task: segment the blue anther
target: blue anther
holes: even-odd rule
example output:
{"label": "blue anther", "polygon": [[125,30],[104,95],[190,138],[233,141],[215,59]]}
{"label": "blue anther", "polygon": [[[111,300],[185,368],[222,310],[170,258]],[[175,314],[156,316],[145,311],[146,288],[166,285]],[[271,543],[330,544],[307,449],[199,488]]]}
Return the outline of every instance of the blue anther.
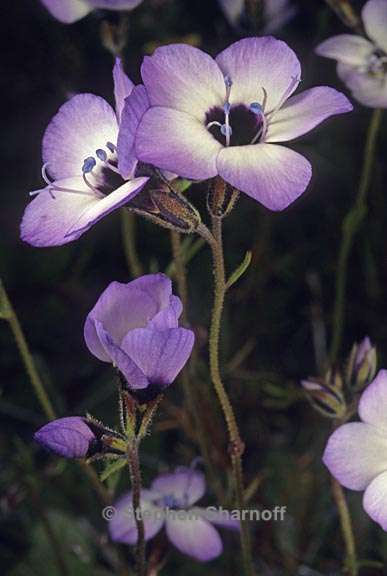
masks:
{"label": "blue anther", "polygon": [[250,104],[250,110],[256,114],[259,115],[263,113],[263,109],[261,105],[259,103],[255,102],[254,102]]}
{"label": "blue anther", "polygon": [[92,171],[96,164],[96,161],[94,157],[89,157],[84,160],[83,168],[82,166],[82,171],[84,174],[89,173]]}
{"label": "blue anther", "polygon": [[220,129],[222,135],[227,136],[231,136],[232,134],[232,130],[231,126],[224,124],[223,124]]}
{"label": "blue anther", "polygon": [[112,143],[107,141],[106,146],[109,150],[110,152],[114,153],[116,150],[116,146]]}
{"label": "blue anther", "polygon": [[97,149],[96,151],[96,155],[102,162],[106,162],[107,158],[107,153],[102,149]]}
{"label": "blue anther", "polygon": [[231,87],[233,83],[230,76],[226,75],[225,77],[224,75],[224,81],[227,88],[231,88]]}
{"label": "blue anther", "polygon": [[231,107],[230,103],[226,102],[223,107],[224,111],[226,115],[229,114]]}

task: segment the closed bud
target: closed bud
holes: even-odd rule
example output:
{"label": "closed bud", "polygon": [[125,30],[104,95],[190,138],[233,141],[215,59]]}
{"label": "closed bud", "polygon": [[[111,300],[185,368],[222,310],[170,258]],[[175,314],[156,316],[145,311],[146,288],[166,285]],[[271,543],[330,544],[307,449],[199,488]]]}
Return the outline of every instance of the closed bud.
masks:
{"label": "closed bud", "polygon": [[338,372],[333,373],[329,371],[324,378],[311,378],[300,382],[306,395],[313,408],[326,417],[334,419],[340,419],[345,416],[347,409],[346,403],[342,391],[342,379]]}
{"label": "closed bud", "polygon": [[376,349],[372,344],[369,337],[365,337],[360,343],[355,343],[353,346],[348,360],[346,374],[346,382],[349,387],[357,391],[359,391],[366,387],[373,379],[376,373],[377,365],[377,354]]}
{"label": "closed bud", "polygon": [[239,191],[229,185],[220,177],[213,178],[214,179],[207,196],[207,205],[209,213],[214,217],[223,218],[229,214],[234,207],[239,197]]}

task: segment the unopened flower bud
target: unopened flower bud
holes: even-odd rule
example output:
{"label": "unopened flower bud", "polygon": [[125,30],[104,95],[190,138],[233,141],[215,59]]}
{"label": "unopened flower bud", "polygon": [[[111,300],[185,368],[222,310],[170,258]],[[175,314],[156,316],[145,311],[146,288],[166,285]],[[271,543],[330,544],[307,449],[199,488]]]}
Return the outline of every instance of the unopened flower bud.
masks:
{"label": "unopened flower bud", "polygon": [[308,399],[312,406],[323,416],[335,419],[340,419],[345,415],[347,407],[343,394],[341,390],[342,386],[340,374],[328,372],[324,378],[311,378],[300,382]]}
{"label": "unopened flower bud", "polygon": [[220,218],[227,216],[233,208],[239,197],[239,191],[229,186],[221,177],[216,177],[213,181],[207,196],[207,205],[209,213],[213,216]]}
{"label": "unopened flower bud", "polygon": [[377,363],[377,354],[376,349],[372,344],[369,337],[365,337],[360,343],[355,343],[352,348],[348,361],[346,373],[346,381],[348,386],[356,390],[361,390],[369,384],[373,379],[376,373]]}

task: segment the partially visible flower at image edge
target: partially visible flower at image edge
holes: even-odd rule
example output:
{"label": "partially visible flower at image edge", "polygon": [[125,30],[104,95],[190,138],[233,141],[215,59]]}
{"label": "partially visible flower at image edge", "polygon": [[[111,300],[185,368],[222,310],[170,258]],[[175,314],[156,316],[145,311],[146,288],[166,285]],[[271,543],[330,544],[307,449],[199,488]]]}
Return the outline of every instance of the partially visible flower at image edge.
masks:
{"label": "partially visible flower at image edge", "polygon": [[387,532],[387,370],[380,370],[375,378],[364,391],[361,396],[358,411],[361,422],[353,422],[344,424],[335,430],[329,439],[323,457],[323,461],[331,473],[343,486],[352,490],[364,491],[363,506],[368,515]]}
{"label": "partially visible flower at image edge", "polygon": [[328,39],[317,46],[316,51],[318,55],[337,60],[337,73],[340,78],[350,90],[353,97],[363,105],[374,108],[387,108],[387,0],[370,0],[363,6],[362,17],[364,27],[368,37],[352,34],[341,34]]}
{"label": "partially visible flower at image edge", "polygon": [[[272,33],[280,29],[288,23],[295,15],[297,11],[291,0],[263,0],[262,5],[262,11],[263,29],[264,33]],[[226,18],[231,26],[238,26],[245,11],[246,0],[218,0]]]}
{"label": "partially visible flower at image edge", "polygon": [[119,10],[131,10],[138,6],[143,0],[41,0],[41,3],[45,6],[52,16],[63,23],[70,24],[84,17],[94,10],[98,9]]}
{"label": "partially visible flower at image edge", "polygon": [[146,401],[151,399],[172,383],[189,358],[194,344],[194,332],[178,326],[178,320],[182,312],[182,305],[180,299],[172,293],[172,284],[170,279],[162,273],[146,275],[126,284],[113,282],[106,288],[87,317],[84,330],[86,344],[91,353],[102,361],[112,363],[123,375],[131,392],[137,394],[140,399]]}
{"label": "partially visible flower at image edge", "polygon": [[[222,553],[223,547],[221,539],[213,524],[239,531],[240,525],[239,521],[226,516],[220,512],[195,506],[196,502],[204,496],[206,488],[203,474],[190,468],[180,467],[173,473],[162,474],[153,481],[150,488],[141,490],[141,509],[143,516],[146,540],[152,539],[161,529],[165,525],[167,535],[172,544],[181,552],[203,562],[213,560]],[[116,501],[115,514],[109,524],[108,528],[111,539],[117,542],[131,545],[135,545],[137,541],[137,529],[133,512],[131,492]],[[169,510],[173,513],[163,513]]]}
{"label": "partially visible flower at image edge", "polygon": [[125,100],[120,137],[122,159],[133,154],[140,160],[192,180],[206,180],[218,175],[235,188],[247,194],[271,210],[283,210],[304,192],[311,178],[311,165],[303,155],[278,144],[301,136],[332,115],[352,111],[352,105],[344,95],[330,87],[315,87],[292,97],[301,79],[300,63],[294,52],[283,42],[271,37],[243,39],[233,44],[218,55],[215,60],[203,51],[188,45],[178,44],[158,48],[151,57],[145,57],[141,71],[144,85],[135,88],[145,90],[150,107],[143,106],[137,129],[124,130],[126,112],[132,113],[131,95]]}
{"label": "partially visible flower at image edge", "polygon": [[126,204],[142,190],[150,178],[142,177],[122,176],[118,167],[119,161],[117,147],[119,124],[125,98],[130,94],[134,85],[124,73],[120,59],[116,59],[113,71],[115,102],[115,110],[101,97],[91,94],[80,94],[73,97],[61,107],[48,126],[43,137],[42,152],[43,160],[42,175],[46,183],[45,188],[29,193],[34,197],[27,207],[23,216],[21,226],[21,239],[34,246],[41,247],[62,245],[77,239],[97,222],[114,210]]}

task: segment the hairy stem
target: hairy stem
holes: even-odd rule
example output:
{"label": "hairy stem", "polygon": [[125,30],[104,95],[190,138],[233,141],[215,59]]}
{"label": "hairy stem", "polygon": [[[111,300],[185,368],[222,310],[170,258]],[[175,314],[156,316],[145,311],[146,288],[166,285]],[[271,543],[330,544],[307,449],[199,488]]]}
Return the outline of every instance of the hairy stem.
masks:
{"label": "hairy stem", "polygon": [[372,177],[372,170],[377,139],[378,134],[381,123],[382,113],[381,109],[375,109],[372,115],[368,130],[364,153],[363,167],[357,195],[354,205],[346,215],[343,223],[341,243],[339,253],[337,268],[334,311],[334,325],[330,355],[331,362],[335,363],[341,348],[345,316],[345,299],[348,271],[348,263],[355,236],[367,214],[367,205],[366,198]]}
{"label": "hairy stem", "polygon": [[[208,238],[212,250],[214,271],[215,289],[209,340],[209,349],[211,378],[214,386],[226,421],[229,438],[229,444],[235,488],[237,509],[243,510],[245,506],[242,462],[242,457],[244,446],[240,436],[238,427],[232,406],[222,381],[219,358],[220,333],[222,314],[226,292],[226,285],[222,234],[222,218],[212,217],[212,239]],[[241,541],[245,574],[249,576],[253,576],[254,572],[251,549],[251,544],[248,520],[241,520]]]}
{"label": "hairy stem", "polygon": [[126,260],[130,274],[134,278],[141,276],[143,273],[143,268],[136,249],[136,215],[123,208],[121,211],[121,218],[122,238]]}
{"label": "hairy stem", "polygon": [[137,438],[134,437],[128,448],[127,456],[132,488],[132,504],[137,530],[136,563],[136,576],[146,576],[145,538],[145,532],[141,509],[141,488],[142,484],[139,457],[139,442]]}

